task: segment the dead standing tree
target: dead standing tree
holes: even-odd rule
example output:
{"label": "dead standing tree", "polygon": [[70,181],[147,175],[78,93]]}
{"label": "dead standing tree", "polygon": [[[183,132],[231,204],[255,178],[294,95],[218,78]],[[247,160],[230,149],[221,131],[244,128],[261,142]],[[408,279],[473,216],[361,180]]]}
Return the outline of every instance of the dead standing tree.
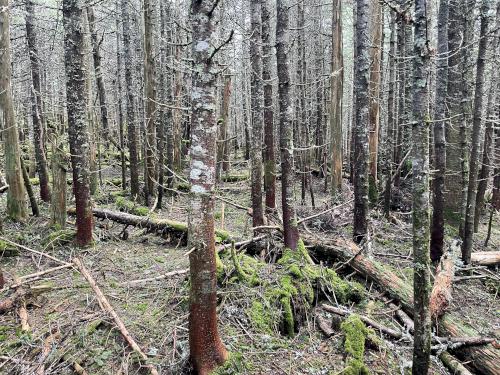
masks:
{"label": "dead standing tree", "polygon": [[69,141],[73,174],[73,187],[76,204],[76,222],[77,228],[76,243],[81,246],[89,245],[92,240],[93,217],[90,196],[90,167],[89,162],[90,142],[87,124],[85,75],[83,23],[83,0],[63,0],[64,52],[67,88],[66,86]]}
{"label": "dead standing tree", "polygon": [[227,359],[228,354],[218,334],[216,309],[217,301],[216,263],[214,221],[214,206],[215,202],[214,191],[215,182],[217,129],[216,120],[216,64],[213,59],[216,52],[212,43],[215,39],[214,26],[214,12],[218,4],[218,0],[192,0],[190,18],[192,33],[191,49],[193,62],[191,105],[191,143],[190,180],[191,186],[188,224],[189,238],[189,247],[194,250],[189,254],[191,282],[189,326],[189,337],[191,362],[199,375],[205,375],[210,373]]}

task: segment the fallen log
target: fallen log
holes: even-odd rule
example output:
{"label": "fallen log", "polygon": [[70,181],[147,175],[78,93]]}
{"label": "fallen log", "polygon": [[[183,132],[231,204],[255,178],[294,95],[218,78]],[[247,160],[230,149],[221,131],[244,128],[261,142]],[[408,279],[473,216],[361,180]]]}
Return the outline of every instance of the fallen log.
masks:
{"label": "fallen log", "polygon": [[429,306],[432,318],[434,319],[443,315],[451,303],[452,297],[451,290],[452,292],[452,283],[454,275],[455,263],[455,254],[457,254],[460,249],[460,245],[459,241],[454,241],[448,248],[448,250],[442,257],[438,266],[430,299]]}
{"label": "fallen log", "polygon": [[452,356],[449,352],[445,351],[444,351],[439,354],[439,358],[446,367],[455,375],[472,375],[472,373],[459,361]]}
{"label": "fallen log", "polygon": [[485,252],[476,252],[472,253],[471,258],[471,262],[474,264],[488,266],[495,265],[500,263],[500,251],[489,251]]}
{"label": "fallen log", "polygon": [[[327,259],[335,258],[347,264],[359,273],[376,284],[379,288],[383,290],[393,299],[399,301],[405,312],[413,316],[413,289],[394,273],[390,268],[364,256],[358,246],[350,240],[340,239],[333,240],[327,244],[310,237],[301,235],[305,242],[316,257]],[[469,365],[477,369],[479,373],[487,375],[495,375],[500,374],[500,350],[490,344],[482,346],[472,346],[462,347],[455,350],[458,356],[467,360]],[[444,314],[438,321],[438,334],[443,336],[456,337],[476,337],[481,336],[477,331],[465,322],[459,312],[452,311]]]}
{"label": "fallen log", "polygon": [[96,296],[101,309],[110,315],[114,321],[125,340],[129,345],[146,363],[145,368],[146,366],[152,375],[158,375],[157,369],[149,362],[151,361],[132,337],[126,328],[123,322],[98,286],[90,273],[78,258],[74,258],[73,262],[87,281],[93,290]]}
{"label": "fallen log", "polygon": [[[138,216],[123,212],[110,210],[109,209],[93,208],[93,215],[98,218],[103,219],[108,219],[117,222],[121,224],[134,226],[140,228],[145,228],[152,232],[160,232],[164,234],[169,233],[179,236],[180,235],[187,235],[188,229],[187,223],[166,219],[161,219],[145,216]],[[218,238],[219,242],[230,242],[231,240],[230,234],[227,231],[216,229],[215,233]],[[71,215],[76,215],[76,208],[70,208],[67,212]]]}

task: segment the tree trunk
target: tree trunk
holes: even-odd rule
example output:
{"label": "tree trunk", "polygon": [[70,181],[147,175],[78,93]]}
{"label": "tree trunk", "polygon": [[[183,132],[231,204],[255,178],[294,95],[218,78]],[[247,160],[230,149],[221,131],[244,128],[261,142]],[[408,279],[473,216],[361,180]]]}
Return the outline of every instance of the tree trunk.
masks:
{"label": "tree trunk", "polygon": [[11,72],[9,16],[9,0],[0,0],[0,42],[0,115],[2,119],[4,147],[6,182],[8,186],[7,195],[7,214],[13,221],[24,221],[27,217],[26,193],[22,178],[20,161],[21,153],[19,143],[19,135],[16,123],[11,88]]}
{"label": "tree trunk", "polygon": [[356,102],[356,116],[354,132],[354,216],[353,238],[355,242],[359,244],[366,240],[368,236],[368,138],[369,108],[369,84],[368,80],[370,65],[370,58],[369,54],[370,46],[370,42],[367,37],[368,33],[369,3],[367,0],[357,0],[356,48],[355,80]]}
{"label": "tree trunk", "polygon": [[273,85],[271,79],[271,74],[273,55],[271,37],[271,25],[270,23],[271,15],[269,7],[269,0],[261,0],[261,5],[262,11],[261,15],[262,31],[262,61],[263,65],[262,78],[264,85],[264,143],[265,147],[264,160],[265,200],[266,210],[272,211],[276,209],[276,171],[275,148],[275,142],[273,100]]}
{"label": "tree trunk", "polygon": [[276,36],[276,52],[278,79],[279,109],[280,135],[281,169],[283,226],[284,230],[284,245],[293,251],[297,249],[299,237],[295,208],[295,201],[293,189],[294,175],[293,140],[292,139],[292,109],[290,95],[290,82],[289,59],[288,55],[289,51],[289,13],[288,2],[285,0],[278,0],[277,5]]}
{"label": "tree trunk", "polygon": [[230,101],[231,97],[231,75],[227,75],[224,79],[224,84],[222,96],[221,115],[219,119],[218,118],[219,131],[217,149],[217,161],[216,172],[217,180],[220,180],[222,170],[223,171],[227,172],[229,168],[228,151],[229,147],[228,132],[229,106]]}
{"label": "tree trunk", "polygon": [[73,173],[73,187],[76,204],[76,224],[77,228],[76,243],[80,246],[86,246],[91,243],[93,222],[90,194],[90,170],[88,157],[90,150],[90,142],[87,124],[85,77],[83,22],[82,14],[83,0],[63,0],[63,22],[65,33],[65,56],[68,126],[69,140]]}
{"label": "tree trunk", "polygon": [[491,0],[483,0],[481,12],[481,22],[479,46],[477,64],[473,120],[472,143],[469,168],[469,176],[467,196],[467,206],[465,218],[464,234],[462,248],[462,259],[466,264],[470,263],[472,249],[474,229],[474,220],[476,199],[478,171],[478,159],[480,144],[480,136],[482,124],[483,100],[485,85],[485,80],[486,58],[488,42],[487,35],[489,31],[490,18],[493,13],[493,8],[494,2]]}
{"label": "tree trunk", "polygon": [[214,16],[213,12],[218,4],[217,0],[193,0],[191,4],[192,54],[193,59],[191,133],[192,134],[190,175],[191,191],[189,218],[189,248],[196,249],[189,254],[191,281],[189,326],[190,355],[195,371],[200,375],[207,375],[227,359],[228,355],[218,334],[216,308],[217,304],[216,281],[216,264],[214,222],[214,196],[217,130],[215,117],[216,99],[216,67],[212,58],[214,35]]}
{"label": "tree trunk", "polygon": [[67,185],[67,181],[66,177],[67,173],[67,157],[62,143],[58,140],[56,135],[53,140],[52,153],[52,177],[53,183],[51,207],[51,225],[53,225],[60,229],[66,228],[67,211],[66,207]]}
{"label": "tree trunk", "polygon": [[261,21],[261,4],[260,0],[250,0],[251,26],[250,47],[251,65],[251,108],[252,130],[251,161],[251,177],[252,183],[251,190],[253,215],[252,215],[254,227],[260,226],[264,224],[262,200],[262,135],[263,123],[262,100],[263,95],[262,78]]}
{"label": "tree trunk", "polygon": [[[498,92],[498,84],[499,72],[495,66],[492,70],[492,75],[488,99],[487,110],[486,128],[484,136],[483,151],[482,165],[479,177],[477,194],[476,199],[474,223],[474,232],[478,231],[479,220],[484,208],[484,197],[488,183],[488,182],[492,160],[493,129],[495,121],[498,120],[497,104]],[[491,56],[497,61],[500,56],[499,52],[500,40],[500,4],[498,2],[496,12],[496,29],[491,48],[492,53]]]}
{"label": "tree trunk", "polygon": [[396,112],[396,105],[394,96],[396,85],[396,67],[395,63],[396,49],[396,17],[392,12],[390,26],[391,30],[390,39],[389,64],[389,80],[387,110],[387,114],[388,118],[387,122],[388,130],[387,138],[386,167],[386,179],[384,195],[384,212],[387,218],[389,216],[391,209],[392,176],[393,160],[394,162],[393,151],[394,140],[396,133],[396,121],[397,117]]}
{"label": "tree trunk", "polygon": [[417,375],[427,374],[430,362],[431,340],[431,323],[429,305],[429,299],[431,290],[430,281],[430,261],[429,244],[430,238],[429,165],[429,148],[428,81],[430,69],[430,55],[427,24],[427,0],[415,0],[414,43],[414,54],[413,81],[412,151],[413,223],[414,291],[414,320],[415,326],[412,374]]}
{"label": "tree trunk", "polygon": [[124,191],[127,187],[126,172],[125,142],[124,129],[123,106],[122,99],[122,64],[121,43],[120,18],[120,1],[116,0],[116,46],[117,61],[116,92],[116,99],[118,114],[118,122],[119,134],[120,150],[121,172],[122,183],[121,186]]}
{"label": "tree trunk", "polygon": [[123,32],[124,58],[125,70],[125,83],[127,88],[126,92],[127,102],[127,115],[128,137],[129,158],[130,166],[130,185],[132,197],[136,198],[139,194],[138,151],[137,129],[136,122],[133,88],[132,62],[131,45],[130,16],[127,0],[121,0],[122,4],[121,9]]}
{"label": "tree trunk", "polygon": [[370,67],[369,90],[369,190],[371,202],[376,202],[378,198],[377,188],[378,180],[377,166],[378,164],[378,146],[380,115],[380,105],[379,101],[381,80],[381,48],[380,50],[382,35],[382,9],[379,1],[373,1],[370,5],[369,29],[370,37]]}
{"label": "tree trunk", "polygon": [[32,210],[33,216],[38,217],[39,215],[39,209],[37,201],[32,188],[29,175],[26,166],[25,166],[23,157],[21,155],[20,159],[20,163],[23,180],[25,188],[29,198],[30,204]]}
{"label": "tree trunk", "polygon": [[[437,61],[436,104],[434,116],[435,117],[434,130],[434,163],[433,190],[433,210],[431,236],[430,252],[431,260],[434,262],[438,261],[443,253],[444,239],[444,204],[445,184],[446,162],[446,138],[445,134],[446,102],[448,74],[448,63],[447,59],[443,58]],[[438,56],[445,56],[448,52],[448,0],[440,0],[438,19]]]}
{"label": "tree trunk", "polygon": [[333,11],[332,28],[333,32],[332,47],[332,66],[331,89],[330,124],[331,169],[331,185],[330,190],[332,198],[339,195],[342,189],[342,172],[343,156],[342,143],[343,139],[342,128],[342,104],[344,73],[342,44],[343,42],[342,17],[342,0],[334,0],[333,5]]}
{"label": "tree trunk", "polygon": [[26,0],[26,33],[31,70],[32,84],[31,92],[32,104],[32,114],[34,141],[35,158],[40,182],[40,197],[45,202],[50,202],[50,192],[47,163],[45,153],[45,137],[41,95],[41,88],[40,67],[39,56],[37,48],[35,25],[35,12],[33,0]]}
{"label": "tree trunk", "polygon": [[[144,0],[144,91],[146,103],[146,111],[145,115],[146,127],[146,133],[145,146],[146,154],[145,165],[147,170],[145,184],[146,182],[146,195],[153,197],[156,193],[155,185],[156,177],[155,159],[156,147],[156,125],[155,121],[156,115],[156,92],[153,51],[153,7],[150,0]],[[148,196],[145,201],[149,201]]]}
{"label": "tree trunk", "polygon": [[451,296],[456,255],[459,251],[459,245],[456,240],[455,243],[451,244],[449,249],[445,255],[440,258],[440,262],[437,268],[435,279],[430,298],[429,306],[431,318],[434,319],[443,315],[446,311],[452,300],[452,294]]}

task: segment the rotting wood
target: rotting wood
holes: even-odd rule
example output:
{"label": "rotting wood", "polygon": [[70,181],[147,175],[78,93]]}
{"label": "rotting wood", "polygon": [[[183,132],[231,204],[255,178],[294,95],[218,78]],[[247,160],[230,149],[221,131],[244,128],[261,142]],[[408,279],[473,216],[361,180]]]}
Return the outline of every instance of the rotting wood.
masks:
{"label": "rotting wood", "polygon": [[500,262],[500,251],[489,251],[485,252],[476,252],[472,253],[471,258],[471,262],[474,264],[489,266],[499,264]]}
{"label": "rotting wood", "polygon": [[460,249],[460,245],[459,241],[454,241],[449,247],[447,253],[442,256],[438,266],[430,298],[429,307],[432,320],[444,314],[452,300],[452,285],[454,274],[455,254],[458,254]]}
{"label": "rotting wood", "polygon": [[146,366],[152,375],[158,375],[158,372],[154,366],[150,364],[150,360],[130,334],[121,319],[98,286],[90,273],[78,258],[74,258],[73,262],[87,281],[93,290],[96,296],[101,309],[110,315],[113,319],[125,340],[134,351],[146,362]]}

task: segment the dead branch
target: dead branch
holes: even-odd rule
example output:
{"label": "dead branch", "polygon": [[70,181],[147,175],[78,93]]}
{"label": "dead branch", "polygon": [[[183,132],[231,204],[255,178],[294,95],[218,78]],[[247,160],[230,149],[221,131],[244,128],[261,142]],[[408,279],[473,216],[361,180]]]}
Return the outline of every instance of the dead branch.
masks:
{"label": "dead branch", "polygon": [[73,262],[92,288],[98,300],[98,302],[102,310],[109,314],[113,319],[125,340],[134,351],[146,362],[146,366],[152,375],[158,375],[158,372],[154,366],[148,363],[149,359],[129,333],[123,322],[98,286],[90,273],[78,258],[74,258]]}
{"label": "dead branch", "polygon": [[455,255],[458,253],[460,245],[458,241],[454,241],[448,248],[448,251],[442,257],[438,266],[430,299],[429,306],[432,318],[434,319],[444,314],[451,302],[452,298],[451,292],[454,273]]}

